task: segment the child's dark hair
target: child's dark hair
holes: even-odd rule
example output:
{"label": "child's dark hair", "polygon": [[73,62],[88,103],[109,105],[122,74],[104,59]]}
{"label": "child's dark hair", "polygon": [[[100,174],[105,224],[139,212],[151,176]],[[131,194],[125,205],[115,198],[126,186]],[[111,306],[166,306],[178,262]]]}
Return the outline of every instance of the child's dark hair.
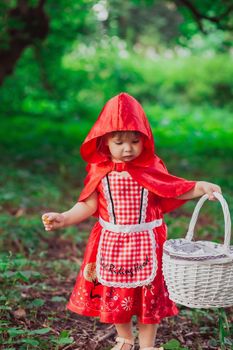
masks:
{"label": "child's dark hair", "polygon": [[119,138],[123,137],[123,138],[128,135],[131,134],[136,137],[139,137],[143,135],[138,131],[114,131],[105,135],[108,136],[113,137],[118,136]]}

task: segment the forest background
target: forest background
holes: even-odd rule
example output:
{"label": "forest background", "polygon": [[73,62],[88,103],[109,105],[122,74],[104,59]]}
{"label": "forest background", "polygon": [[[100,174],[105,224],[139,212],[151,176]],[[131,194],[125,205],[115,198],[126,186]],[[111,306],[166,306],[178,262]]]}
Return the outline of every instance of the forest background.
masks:
{"label": "forest background", "polygon": [[[114,339],[114,329],[98,322],[77,316],[65,310],[65,304],[73,287],[93,218],[78,226],[52,233],[44,232],[40,218],[42,213],[49,210],[64,211],[75,202],[81,189],[85,173],[85,164],[80,158],[79,147],[107,99],[123,91],[131,94],[141,102],[151,123],[155,139],[157,153],[162,157],[171,173],[190,179],[211,181],[220,185],[232,211],[233,206],[232,167],[233,137],[233,66],[232,54],[233,8],[232,1],[150,0],[79,0],[17,0],[0,0],[0,150],[1,154],[0,191],[0,281],[1,285],[0,304],[0,348],[5,349],[110,349]],[[233,349],[233,322],[231,309],[209,310],[197,310],[180,307],[180,315],[173,319],[165,320],[159,329],[157,345],[163,344],[166,349]],[[203,209],[196,231],[196,239],[206,239],[219,242],[223,241],[224,225],[221,207],[218,202],[208,202]],[[166,216],[170,238],[184,237],[195,205],[195,201],[191,201],[182,208]]]}

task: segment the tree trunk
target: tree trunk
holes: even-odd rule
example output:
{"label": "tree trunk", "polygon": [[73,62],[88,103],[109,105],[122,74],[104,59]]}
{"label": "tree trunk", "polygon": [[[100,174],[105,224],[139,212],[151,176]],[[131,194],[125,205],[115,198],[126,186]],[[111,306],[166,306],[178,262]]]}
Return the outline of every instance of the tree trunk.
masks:
{"label": "tree trunk", "polygon": [[0,85],[2,84],[7,75],[11,74],[13,71],[17,61],[20,57],[24,49],[34,43],[38,40],[42,40],[48,35],[49,27],[49,20],[45,12],[44,8],[45,0],[41,0],[36,7],[32,7],[28,6],[27,1],[23,0],[18,0],[17,6],[9,11],[7,15],[7,20],[10,24],[7,30],[6,34],[8,37],[7,44],[7,48],[0,48]]}

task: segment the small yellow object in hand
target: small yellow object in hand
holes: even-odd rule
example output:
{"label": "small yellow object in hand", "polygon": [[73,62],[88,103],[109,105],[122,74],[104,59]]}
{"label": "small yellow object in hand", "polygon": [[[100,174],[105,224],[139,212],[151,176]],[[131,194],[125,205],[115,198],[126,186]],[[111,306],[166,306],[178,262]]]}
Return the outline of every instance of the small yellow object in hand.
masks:
{"label": "small yellow object in hand", "polygon": [[49,216],[45,216],[43,219],[43,220],[45,223],[46,224],[50,224],[51,222],[51,220],[47,217]]}

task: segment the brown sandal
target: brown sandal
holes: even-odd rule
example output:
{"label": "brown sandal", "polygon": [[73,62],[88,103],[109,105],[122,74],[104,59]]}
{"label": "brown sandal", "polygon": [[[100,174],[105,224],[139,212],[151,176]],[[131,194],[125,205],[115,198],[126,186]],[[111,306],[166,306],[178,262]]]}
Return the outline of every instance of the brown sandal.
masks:
{"label": "brown sandal", "polygon": [[124,344],[130,345],[131,346],[129,350],[134,350],[134,344],[130,339],[126,339],[121,337],[117,337],[116,340],[117,344],[110,350],[123,350],[124,348]]}

